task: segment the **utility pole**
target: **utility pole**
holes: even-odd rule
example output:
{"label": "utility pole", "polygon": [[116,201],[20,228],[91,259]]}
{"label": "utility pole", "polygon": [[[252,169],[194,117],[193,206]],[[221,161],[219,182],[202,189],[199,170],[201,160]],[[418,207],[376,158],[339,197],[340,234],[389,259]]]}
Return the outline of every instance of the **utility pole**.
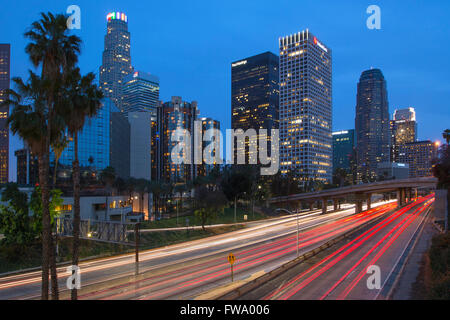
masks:
{"label": "utility pole", "polygon": [[236,210],[237,204],[237,197],[235,197],[234,213],[234,223],[237,223],[237,214]]}

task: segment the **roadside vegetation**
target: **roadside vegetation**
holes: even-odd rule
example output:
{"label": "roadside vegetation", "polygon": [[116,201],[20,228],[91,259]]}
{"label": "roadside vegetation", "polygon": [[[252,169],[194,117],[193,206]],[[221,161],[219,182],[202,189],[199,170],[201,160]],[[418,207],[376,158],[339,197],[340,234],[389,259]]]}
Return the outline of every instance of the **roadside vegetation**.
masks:
{"label": "roadside vegetation", "polygon": [[438,300],[450,300],[450,234],[449,232],[439,235],[433,238],[431,247],[428,253],[428,257],[430,272],[430,276],[426,285],[427,289],[427,293],[426,297],[429,299]]}

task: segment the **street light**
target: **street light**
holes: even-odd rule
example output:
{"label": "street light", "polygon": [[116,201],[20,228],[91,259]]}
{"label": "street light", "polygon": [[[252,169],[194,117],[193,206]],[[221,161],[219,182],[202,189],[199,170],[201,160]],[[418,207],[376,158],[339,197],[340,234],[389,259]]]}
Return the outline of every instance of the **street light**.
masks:
{"label": "street light", "polygon": [[[297,228],[296,235],[297,233],[297,258],[299,255],[299,213],[297,210],[296,214]],[[278,209],[275,211],[279,211],[283,210],[287,212],[292,215],[294,214],[294,213],[286,209]]]}

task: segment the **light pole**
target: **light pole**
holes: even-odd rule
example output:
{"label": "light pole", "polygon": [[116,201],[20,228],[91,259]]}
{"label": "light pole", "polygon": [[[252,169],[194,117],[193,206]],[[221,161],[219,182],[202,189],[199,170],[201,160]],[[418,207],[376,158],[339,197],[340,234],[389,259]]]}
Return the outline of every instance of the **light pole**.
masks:
{"label": "light pole", "polygon": [[[297,238],[297,256],[298,258],[299,254],[299,213],[298,210],[296,214],[297,228],[296,232]],[[289,214],[293,215],[294,213],[286,209],[278,209],[275,211],[280,211],[284,210],[288,212]]]}

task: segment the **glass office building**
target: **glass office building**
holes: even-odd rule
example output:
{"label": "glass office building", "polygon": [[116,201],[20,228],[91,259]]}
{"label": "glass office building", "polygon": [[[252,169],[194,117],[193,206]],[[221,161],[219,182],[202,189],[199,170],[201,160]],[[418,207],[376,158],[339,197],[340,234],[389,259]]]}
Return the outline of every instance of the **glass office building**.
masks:
{"label": "glass office building", "polygon": [[414,108],[408,108],[404,109],[400,109],[395,111],[392,122],[390,120],[391,136],[391,162],[399,162],[399,146],[408,143],[412,143],[417,141],[417,129],[416,114]]}
{"label": "glass office building", "polygon": [[159,100],[159,77],[140,71],[135,71],[135,72],[127,76],[123,79],[122,102],[122,112],[126,113],[131,112],[139,112],[146,111],[151,113],[153,117],[156,117]]}
{"label": "glass office building", "polygon": [[[127,120],[109,98],[105,98],[102,103],[102,107],[94,118],[87,119],[85,125],[78,136],[78,154],[80,167],[93,167],[99,172],[109,166],[114,167],[117,175],[125,178],[129,176],[129,125]],[[70,142],[67,148],[63,152],[59,161],[61,165],[71,167],[74,159],[74,144],[70,137]],[[54,162],[54,156],[52,153],[50,161]]]}
{"label": "glass office building", "polygon": [[[171,101],[165,103],[159,108],[158,123],[158,128],[153,136],[158,135],[158,142],[159,149],[158,153],[160,156],[158,165],[159,169],[158,176],[153,179],[175,182],[186,182],[191,181],[196,177],[196,172],[194,163],[194,125],[199,113],[196,101],[190,102],[183,101],[181,97],[172,97]],[[177,164],[172,161],[172,149],[179,143],[176,141],[172,141],[172,133],[178,129],[187,130],[190,134],[191,148],[189,153],[180,154],[179,156],[184,158],[184,164]]]}
{"label": "glass office building", "polygon": [[307,30],[279,38],[280,58],[280,141],[281,174],[286,174],[290,172],[298,179],[300,186],[309,181],[331,182],[332,177],[332,50]]}
{"label": "glass office building", "polygon": [[[213,150],[210,154],[211,159],[216,159],[221,157],[220,152],[220,148],[221,144],[220,137],[218,141],[214,140],[213,143],[211,140],[216,139],[209,133],[212,133],[212,130],[216,130],[220,131],[220,122],[211,118],[204,117],[197,120],[201,121],[202,133],[203,137],[202,142],[200,145],[201,150],[200,151],[203,156],[205,150],[209,147],[214,147],[210,144],[216,144]],[[219,165],[218,163],[212,164],[207,164],[203,157],[203,163],[200,165],[196,165],[196,176],[207,176],[213,169]]]}
{"label": "glass office building", "polygon": [[[279,129],[279,57],[269,51],[261,54],[236,61],[231,64],[232,82],[232,130],[241,129],[245,131],[252,129],[256,130],[257,135],[260,129],[267,129],[268,139],[267,149],[270,150],[271,140],[271,129]],[[248,146],[251,142],[247,139],[245,144],[246,164],[253,163],[259,163],[258,152],[259,136],[255,146]],[[257,153],[252,152],[250,147],[254,147]],[[244,150],[238,150],[235,152],[241,152]],[[234,163],[236,163],[236,157]]]}
{"label": "glass office building", "polygon": [[333,169],[334,171],[339,168],[346,169],[349,173],[351,170],[351,160],[353,152],[355,146],[354,131],[352,128],[351,130],[339,131],[333,133]]}
{"label": "glass office building", "polygon": [[355,129],[357,144],[356,150],[358,169],[358,181],[367,182],[376,180],[378,164],[382,162],[390,162],[390,122],[387,87],[386,81],[380,69],[371,69],[362,72],[357,88],[357,99],[356,110]]}
{"label": "glass office building", "polygon": [[432,176],[433,160],[437,159],[438,144],[428,140],[426,141],[420,141],[399,145],[399,153],[398,158],[399,162],[409,165],[409,174],[410,178],[425,177]]}
{"label": "glass office building", "polygon": [[124,13],[118,12],[112,12],[107,15],[107,33],[104,39],[104,48],[102,60],[102,65],[100,68],[100,85],[105,97],[110,98],[117,107],[121,110],[122,96],[122,86],[123,78],[133,72],[133,68],[131,64],[130,41],[130,34],[128,31],[128,18]]}
{"label": "glass office building", "polygon": [[[9,115],[9,106],[0,107],[0,184],[9,182],[9,128],[7,124],[7,120]],[[10,88],[10,44],[0,44],[0,104],[4,101],[6,97],[3,91]]]}

